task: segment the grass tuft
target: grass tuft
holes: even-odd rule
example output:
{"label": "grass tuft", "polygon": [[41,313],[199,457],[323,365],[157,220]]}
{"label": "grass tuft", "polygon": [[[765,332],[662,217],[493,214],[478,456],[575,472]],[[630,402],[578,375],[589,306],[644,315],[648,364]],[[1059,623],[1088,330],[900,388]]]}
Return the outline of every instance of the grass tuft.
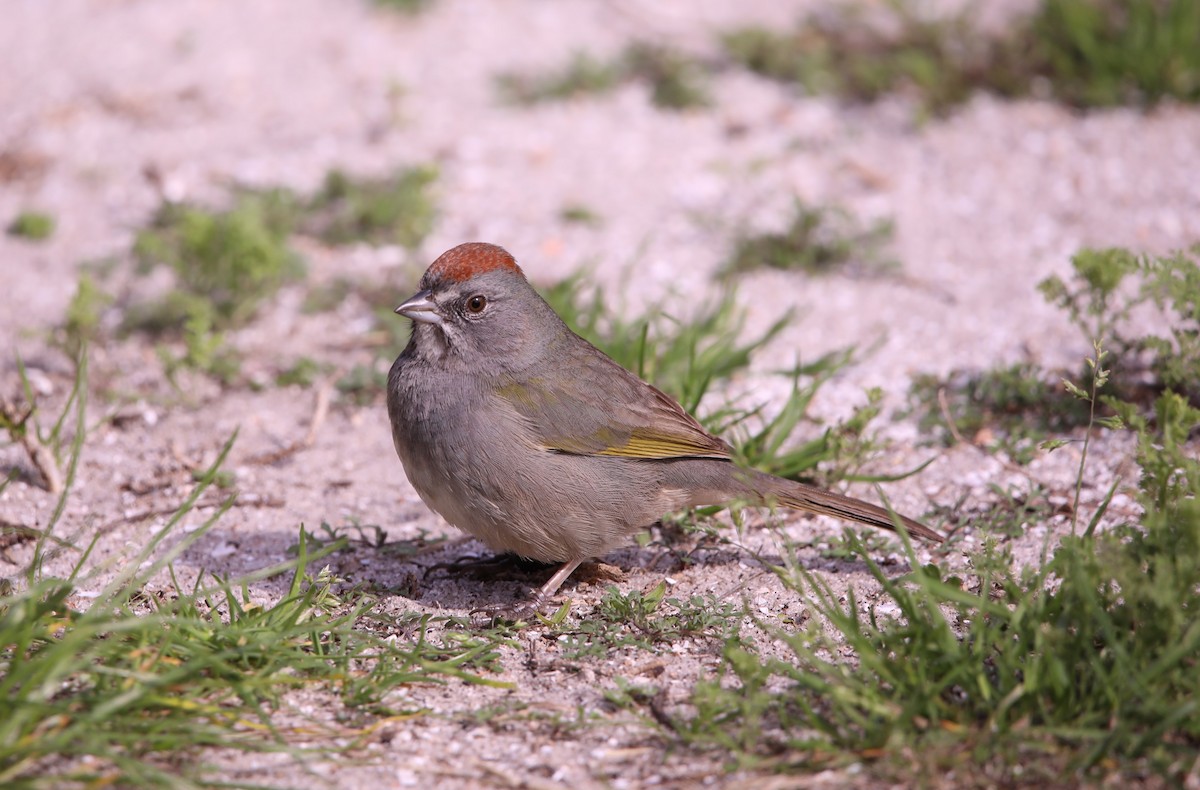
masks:
{"label": "grass tuft", "polygon": [[[1007,97],[1047,97],[1079,108],[1154,104],[1166,99],[1200,102],[1200,6],[1192,0],[1042,0],[1030,13],[1010,21],[1004,31],[985,31],[976,23],[972,5],[952,14],[929,14],[928,4],[908,0],[889,0],[880,12],[876,4],[854,3],[820,8],[790,32],[751,26],[724,32],[720,42],[729,62],[772,79],[797,84],[812,93],[829,93],[852,100],[873,101],[894,93],[912,95],[926,114],[944,114],[981,90]],[[669,48],[637,42],[607,62],[580,53],[561,70],[543,75],[504,73],[496,82],[505,101],[525,105],[608,92],[634,79],[651,84],[655,106],[677,109],[709,105],[706,80],[725,65],[692,60]]]}
{"label": "grass tuft", "polygon": [[307,356],[302,356],[294,361],[291,365],[279,372],[275,378],[275,385],[281,387],[297,386],[303,388],[310,388],[320,376],[328,372],[329,366],[321,363]]}
{"label": "grass tuft", "polygon": [[1003,451],[1018,464],[1027,464],[1036,457],[1038,445],[1049,435],[1085,425],[1089,410],[1062,388],[1056,377],[1031,363],[1015,363],[982,371],[955,371],[943,377],[922,373],[913,378],[909,394],[910,409],[917,414],[919,429],[949,447],[959,436],[977,446]]}
{"label": "grass tuft", "polygon": [[583,204],[573,203],[564,206],[559,213],[560,220],[567,223],[596,227],[603,224],[603,218],[593,209]]}
{"label": "grass tuft", "polygon": [[543,296],[573,331],[595,345],[623,366],[677,398],[686,409],[694,413],[714,382],[732,377],[748,368],[752,354],[770,342],[791,320],[790,314],[781,317],[759,336],[745,342],[738,341],[748,317],[732,292],[727,292],[715,301],[701,306],[686,320],[672,315],[657,305],[632,318],[621,317],[624,312],[613,308],[598,286],[589,285],[581,273],[542,290]]}
{"label": "grass tuft", "polygon": [[662,109],[681,110],[709,106],[711,101],[704,79],[705,74],[701,64],[675,50],[662,46],[638,42],[629,46],[623,55],[626,71],[630,78],[646,82],[651,86],[653,104]]}
{"label": "grass tuft", "polygon": [[854,361],[853,350],[836,351],[786,373],[793,383],[789,396],[772,418],[763,415],[776,404],[760,404],[748,407],[726,405],[706,409],[703,402],[715,384],[732,381],[748,370],[753,355],[772,341],[791,322],[791,313],[784,314],[759,335],[742,341],[747,314],[732,290],[726,290],[715,301],[701,305],[688,320],[681,320],[656,305],[631,318],[622,317],[627,311],[613,309],[598,287],[590,286],[580,274],[543,290],[543,295],[569,327],[631,371],[679,400],[707,429],[730,440],[740,463],[788,478],[828,484],[847,479],[879,481],[886,479],[858,474],[879,448],[867,428],[878,414],[882,392],[868,393],[868,400],[842,423],[826,428],[819,437],[801,442],[797,437],[809,420],[808,409],[820,386]]}
{"label": "grass tuft", "polygon": [[716,596],[693,596],[687,599],[666,597],[667,583],[662,582],[647,593],[633,590],[624,594],[615,587],[609,587],[591,615],[576,622],[557,624],[554,631],[563,647],[563,657],[568,660],[595,659],[609,656],[615,651],[623,649],[652,650],[656,645],[676,643],[684,639],[707,639],[720,641],[737,638],[745,611],[742,604],[719,600]]}
{"label": "grass tuft", "polygon": [[1185,102],[1200,102],[1200,50],[1194,45],[1200,38],[1200,6],[1192,0],[1044,0],[1029,23],[1027,35],[1034,41],[1032,56],[1040,77],[1049,81],[1057,99],[1079,107],[1100,107],[1124,104],[1153,104],[1170,97]]}
{"label": "grass tuft", "polygon": [[429,165],[403,169],[394,175],[378,179],[354,179],[336,169],[328,174],[322,187],[313,197],[306,208],[305,228],[329,244],[340,245],[363,242],[371,244],[394,244],[410,250],[419,246],[432,229],[436,214],[436,207],[429,190],[437,178],[437,170]]}
{"label": "grass tuft", "polygon": [[410,16],[415,16],[428,10],[434,6],[435,0],[372,0],[375,5],[381,8]]}
{"label": "grass tuft", "polygon": [[217,330],[240,326],[252,317],[260,304],[284,284],[304,274],[303,262],[288,248],[287,237],[293,227],[291,198],[280,193],[245,193],[228,211],[216,212],[181,204],[165,203],[147,229],[139,233],[134,245],[134,254],[144,271],[163,264],[173,272],[178,291],[156,304],[157,309],[135,320],[138,328],[162,329],[202,314]]}
{"label": "grass tuft", "polygon": [[[345,539],[331,541],[310,554],[303,528],[296,557],[235,580],[203,575],[189,588],[179,584],[172,565],[235,504],[235,493],[196,529],[180,536],[180,526],[209,487],[221,479],[221,466],[234,443],[232,437],[183,503],[143,547],[115,570],[89,563],[94,542],[83,549],[66,579],[43,574],[44,546],[52,540],[73,551],[53,535],[74,478],[73,470],[83,447],[83,406],[80,398],[78,431],[61,505],[43,529],[22,590],[9,583],[0,599],[0,783],[9,786],[37,783],[57,786],[206,784],[209,780],[197,753],[209,746],[250,752],[327,753],[340,748],[301,746],[313,740],[310,728],[276,724],[274,712],[288,706],[288,693],[299,688],[330,695],[364,721],[359,727],[331,726],[324,739],[332,744],[361,737],[378,717],[398,715],[389,693],[407,684],[448,680],[495,683],[476,674],[496,666],[495,641],[484,638],[439,639],[429,635],[430,618],[402,624],[376,612],[377,600],[357,592],[339,593],[340,581],[326,568],[311,575],[308,566],[345,547]],[[251,587],[286,573],[292,576],[284,595],[275,603],[259,603]],[[81,365],[78,385],[86,390],[86,365]]]}
{"label": "grass tuft", "polygon": [[[1092,420],[1107,426],[1119,402],[1128,401],[1148,406],[1162,391],[1178,392],[1195,405],[1200,402],[1200,271],[1200,246],[1166,256],[1143,256],[1121,248],[1085,249],[1073,256],[1071,277],[1049,276],[1037,286],[1047,301],[1063,310],[1084,337],[1099,339],[1104,347],[1088,358],[1084,378],[1090,382],[1101,369],[1109,398],[1094,400],[1094,394],[1070,385],[1071,373],[1046,371],[1028,362],[978,372],[956,371],[945,377],[916,375],[910,390],[910,407],[919,414],[919,427],[948,444],[960,437],[976,445],[1001,449],[1022,465],[1036,457],[1037,448],[1053,449],[1067,442],[1046,437],[1083,426]],[[1154,315],[1154,321],[1145,321],[1145,314]]]}
{"label": "grass tuft", "polygon": [[1153,104],[1168,97],[1192,103],[1200,99],[1200,6],[1192,0],[1042,0],[1030,14],[1012,21],[1003,33],[983,33],[972,19],[972,7],[947,16],[928,16],[919,3],[892,0],[882,16],[868,14],[866,5],[852,5],[815,12],[793,31],[783,32],[751,27],[727,32],[721,41],[731,60],[768,78],[800,84],[808,91],[832,93],[849,99],[870,101],[893,92],[913,94],[927,111],[938,115],[965,101],[974,91],[985,90],[1004,96],[1046,95],[1076,107]]}
{"label": "grass tuft", "polygon": [[579,53],[561,70],[543,75],[508,73],[497,76],[496,83],[503,100],[511,104],[528,105],[569,99],[581,96],[607,93],[630,81],[645,82],[651,87],[653,105],[666,109],[679,110],[708,106],[710,100],[705,82],[706,70],[697,62],[673,49],[636,41],[611,60],[601,61],[585,53]]}
{"label": "grass tuft", "polygon": [[84,272],[77,283],[76,290],[68,306],[63,324],[57,329],[52,340],[57,345],[72,359],[79,359],[87,346],[93,346],[102,341],[101,324],[104,312],[114,301],[112,296],[101,288],[90,274]]}
{"label": "grass tuft", "polygon": [[509,73],[499,75],[495,81],[502,98],[508,103],[519,105],[529,105],[552,101],[566,100],[577,96],[606,93],[616,88],[623,80],[622,69],[619,62],[602,62],[585,53],[577,53],[559,73],[540,75]]}
{"label": "grass tuft", "polygon": [[46,213],[35,211],[23,211],[16,216],[7,227],[7,232],[10,236],[30,241],[44,241],[52,236],[56,227],[54,217]]}
{"label": "grass tuft", "polygon": [[892,239],[893,224],[885,219],[864,227],[841,207],[811,206],[797,200],[794,206],[792,220],[783,232],[739,236],[735,241],[733,252],[722,268],[722,274],[726,276],[765,268],[802,271],[814,274],[826,273],[852,263],[871,268],[888,268],[895,265],[884,260],[882,250]]}
{"label": "grass tuft", "polygon": [[1042,568],[1018,570],[1012,556],[988,540],[964,578],[947,576],[935,566],[920,568],[910,552],[913,572],[894,578],[886,575],[856,536],[847,537],[857,560],[865,563],[883,592],[865,602],[853,591],[841,593],[790,555],[778,575],[814,615],[805,629],[773,632],[789,659],[763,658],[740,645],[727,645],[723,678],[698,685],[693,700],[697,712],[680,730],[694,743],[734,748],[749,759],[773,748],[801,765],[866,753],[919,755],[918,763],[956,760],[958,769],[984,772],[990,764],[1026,761],[1032,749],[1057,771],[1112,769],[1112,760],[1139,761],[1178,780],[1200,744],[1200,675],[1193,670],[1200,657],[1200,630],[1191,614],[1200,603],[1200,474],[1196,462],[1181,457],[1166,436],[1200,428],[1200,414],[1169,394],[1158,410],[1164,429],[1153,433],[1137,425],[1143,465],[1169,470],[1175,491],[1161,492],[1145,479],[1142,500],[1148,510],[1141,526],[1066,538]]}
{"label": "grass tuft", "polygon": [[[77,458],[76,445],[82,441],[84,410],[87,393],[80,383],[86,381],[87,371],[86,345],[80,348],[75,358],[76,374],[72,388],[58,415],[49,427],[44,426],[38,416],[40,408],[35,390],[30,380],[23,360],[18,354],[16,364],[21,387],[21,401],[0,399],[0,430],[25,450],[31,463],[41,476],[46,490],[53,495],[64,496],[74,472],[74,463]],[[76,413],[75,435],[68,446],[69,417]],[[0,486],[1,492],[11,478],[7,478]],[[68,457],[64,457],[64,451],[71,447]]]}
{"label": "grass tuft", "polygon": [[123,328],[182,342],[182,352],[163,346],[158,350],[169,378],[173,381],[178,370],[190,367],[232,384],[240,372],[240,357],[225,344],[224,333],[250,322],[262,304],[286,284],[304,275],[304,262],[288,247],[288,236],[294,226],[295,206],[291,195],[281,191],[241,194],[231,210],[216,212],[184,204],[164,203],[148,227],[138,234],[132,251],[143,273],[162,265],[171,270],[175,286],[160,297],[131,305],[124,315]]}
{"label": "grass tuft", "polygon": [[[1085,337],[1099,339],[1111,350],[1115,392],[1121,398],[1147,402],[1164,389],[1184,394],[1194,404],[1200,404],[1200,244],[1168,256],[1140,256],[1122,248],[1085,249],[1072,258],[1072,276],[1068,281],[1052,275],[1037,286],[1048,302],[1064,310]],[[1156,310],[1155,330],[1147,333],[1133,319],[1137,310]]]}
{"label": "grass tuft", "polygon": [[[284,189],[239,191],[233,207],[221,212],[183,204],[164,203],[148,228],[139,233],[132,251],[143,273],[162,265],[173,271],[174,287],[155,299],[134,303],[125,310],[123,328],[138,331],[176,342],[159,350],[168,377],[174,382],[180,369],[192,369],[211,375],[228,385],[239,380],[241,359],[226,342],[226,334],[252,321],[262,304],[305,273],[303,262],[290,246],[294,235],[312,235],[329,244],[395,244],[411,250],[420,245],[431,230],[437,211],[429,190],[438,173],[433,167],[413,167],[381,179],[354,179],[339,171],[330,171],[320,191],[306,199]],[[352,290],[350,284],[337,279],[327,287],[311,290],[305,311],[332,309]]]}
{"label": "grass tuft", "polygon": [[[950,771],[965,784],[1011,779],[1015,768],[1051,783],[1086,777],[1161,775],[1170,784],[1182,783],[1193,770],[1200,743],[1200,628],[1194,615],[1200,602],[1200,465],[1188,440],[1200,430],[1200,410],[1169,388],[1156,397],[1152,415],[1139,405],[1102,392],[1112,383],[1100,339],[1089,362],[1090,385],[1068,384],[1068,391],[1086,409],[1086,431],[1072,508],[1072,530],[1038,567],[1023,566],[993,537],[989,537],[957,576],[936,565],[922,566],[906,541],[909,573],[890,577],[874,559],[872,548],[848,531],[843,547],[872,574],[878,589],[868,598],[835,588],[788,548],[776,573],[810,615],[794,630],[758,623],[776,642],[771,651],[729,640],[720,677],[695,687],[690,715],[671,718],[666,729],[693,745],[730,750],[746,766],[768,759],[783,771],[875,758],[878,775],[943,776]],[[1077,530],[1091,431],[1096,425],[1131,431],[1137,445],[1139,521],[1098,529],[1122,482],[1113,482],[1082,528]],[[1106,303],[1107,314],[1089,312],[1100,295],[1117,293],[1121,280],[1111,261],[1128,261],[1121,255],[1082,258],[1083,297],[1072,304],[1110,330],[1125,303],[1119,299]],[[1045,523],[1056,511],[1043,490],[994,490],[1003,505],[990,514],[989,533],[1017,534],[1028,521]],[[1123,271],[1176,271],[1169,263],[1119,264]],[[1188,303],[1186,275],[1170,286]],[[1186,314],[1170,330],[1173,334],[1190,327]],[[1113,419],[1096,413],[1098,402],[1115,412]]]}

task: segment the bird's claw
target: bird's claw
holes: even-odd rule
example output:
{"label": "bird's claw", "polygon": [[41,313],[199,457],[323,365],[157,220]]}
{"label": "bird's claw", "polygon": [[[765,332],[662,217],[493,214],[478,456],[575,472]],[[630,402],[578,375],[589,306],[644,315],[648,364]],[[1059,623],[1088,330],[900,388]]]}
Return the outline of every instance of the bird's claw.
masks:
{"label": "bird's claw", "polygon": [[475,609],[471,611],[472,620],[486,627],[492,627],[502,624],[532,623],[537,619],[545,602],[542,596],[535,592],[530,600],[503,604],[496,604]]}

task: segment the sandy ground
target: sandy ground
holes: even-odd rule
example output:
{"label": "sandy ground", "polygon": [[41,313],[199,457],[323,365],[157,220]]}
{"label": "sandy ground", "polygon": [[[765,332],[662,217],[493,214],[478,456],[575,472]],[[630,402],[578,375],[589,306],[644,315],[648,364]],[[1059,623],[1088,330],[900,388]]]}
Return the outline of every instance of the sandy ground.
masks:
{"label": "sandy ground", "polygon": [[[822,390],[816,413],[844,416],[870,385],[885,388],[891,406],[903,402],[910,375],[1024,360],[1072,367],[1090,349],[1034,287],[1082,246],[1120,245],[1163,252],[1200,239],[1200,111],[1168,105],[1147,114],[1125,110],[1080,115],[1052,105],[978,97],[947,119],[915,125],[911,106],[892,99],[871,107],[847,107],[732,71],[715,80],[712,108],[674,113],[652,107],[645,85],[631,84],[609,95],[521,109],[499,103],[493,77],[506,69],[552,69],[581,49],[603,57],[637,37],[711,54],[716,32],[736,24],[791,22],[807,4],[758,1],[673,3],[441,0],[418,17],[389,14],[350,0],[176,0],[14,0],[0,26],[0,223],[33,206],[56,216],[59,232],[40,246],[0,235],[0,371],[6,393],[17,387],[13,350],[23,354],[51,405],[70,387],[68,362],[47,346],[44,329],[61,321],[82,263],[124,253],[161,196],[220,202],[234,183],[313,188],[330,167],[377,175],[409,164],[437,163],[439,216],[434,233],[410,259],[396,249],[314,249],[309,256],[310,283],[347,275],[375,281],[469,239],[497,242],[513,252],[534,281],[551,282],[586,265],[600,283],[636,302],[701,299],[740,228],[779,229],[796,196],[813,203],[842,203],[864,218],[894,218],[900,275],[820,277],[768,272],[744,277],[738,297],[752,310],[751,332],[793,307],[798,318],[755,362],[756,375],[739,384],[764,397],[783,397],[788,383],[765,373],[852,343],[877,349]],[[303,437],[315,405],[311,390],[227,391],[200,382],[183,398],[169,390],[150,345],[134,338],[94,351],[95,384],[124,394],[121,403],[93,403],[93,417],[118,408],[130,419],[104,424],[90,437],[63,530],[77,535],[104,528],[96,558],[118,561],[162,523],[130,515],[177,504],[191,473],[240,428],[230,466],[243,493],[271,506],[234,508],[184,559],[182,571],[248,571],[282,559],[300,524],[378,524],[395,540],[449,530],[418,501],[393,454],[382,403],[332,408],[312,447],[273,465],[253,461]],[[649,673],[680,703],[697,678],[710,676],[719,661],[705,646],[678,645],[663,668],[645,653],[621,654],[571,673],[554,665],[554,647],[533,631],[504,660],[512,692],[457,684],[409,689],[407,703],[432,709],[370,746],[371,764],[285,765],[266,757],[216,756],[229,779],[305,786],[317,775],[340,786],[477,785],[616,787],[752,781],[723,771],[720,757],[667,752],[637,724],[605,710],[601,694],[617,678]],[[919,448],[914,424],[883,424],[892,446],[877,468],[896,471],[937,456],[922,474],[886,488],[897,509],[917,515],[960,501],[978,511],[991,501],[988,485],[1042,483],[1066,502],[1079,456],[1069,447],[1017,471],[971,447]],[[317,317],[300,314],[303,286],[292,286],[232,341],[264,377],[304,354],[342,366],[370,358],[357,344],[367,324],[356,303]],[[794,605],[746,551],[724,552],[671,575],[674,594],[717,593],[775,613]],[[423,580],[416,600],[397,595],[388,608],[459,612],[522,594],[522,583],[493,584],[445,575]],[[20,449],[0,447],[0,465],[27,471],[0,496],[0,518],[30,527],[45,523],[54,500],[32,481]],[[473,723],[468,714],[485,706],[521,703],[568,717],[578,708],[605,717],[605,725],[572,730]],[[345,577],[398,587],[421,567],[358,548],[339,559]],[[1117,475],[1129,476],[1128,444],[1106,438],[1094,455],[1083,501],[1094,504]],[[662,549],[626,549],[606,559],[626,571],[622,589],[652,589],[665,575]],[[821,560],[809,559],[836,586],[865,585],[863,568]],[[839,530],[825,519],[793,519],[785,528],[798,538]],[[566,224],[559,214],[568,205],[587,205],[603,220],[597,225]],[[603,593],[603,584],[567,588],[584,616]],[[1047,527],[1040,524],[1015,542],[1019,555],[1036,557]],[[14,574],[28,556],[20,546],[0,556],[0,575]],[[738,541],[770,552],[770,532],[752,527]],[[430,563],[484,550],[468,542],[431,556]],[[855,783],[851,775],[811,776],[813,785]],[[1119,496],[1113,513],[1129,514],[1130,500]],[[266,582],[255,593],[269,599],[279,589]]]}

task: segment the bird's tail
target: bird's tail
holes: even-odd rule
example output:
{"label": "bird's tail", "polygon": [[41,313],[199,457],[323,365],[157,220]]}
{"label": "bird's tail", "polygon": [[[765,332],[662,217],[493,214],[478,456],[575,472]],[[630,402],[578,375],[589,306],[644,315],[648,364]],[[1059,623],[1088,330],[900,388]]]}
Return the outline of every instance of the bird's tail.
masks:
{"label": "bird's tail", "polygon": [[756,492],[768,502],[772,501],[789,508],[832,516],[895,532],[897,519],[908,534],[936,543],[943,543],[944,537],[929,527],[915,520],[867,502],[813,486],[776,477],[758,472],[750,482]]}

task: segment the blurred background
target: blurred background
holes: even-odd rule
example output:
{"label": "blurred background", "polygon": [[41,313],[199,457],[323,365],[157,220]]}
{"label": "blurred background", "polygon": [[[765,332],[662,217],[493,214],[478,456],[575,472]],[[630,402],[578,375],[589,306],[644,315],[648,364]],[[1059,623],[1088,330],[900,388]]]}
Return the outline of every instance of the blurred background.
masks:
{"label": "blurred background", "polygon": [[[147,229],[176,232],[168,209],[229,210],[250,190],[296,204],[271,220],[312,284],[343,276],[377,278],[402,264],[419,268],[464,239],[489,240],[509,248],[534,277],[549,282],[583,266],[607,286],[636,271],[633,301],[704,290],[722,271],[737,271],[765,323],[791,306],[803,311],[786,343],[822,350],[887,329],[889,348],[922,348],[924,358],[903,367],[950,367],[980,355],[1054,354],[1063,324],[1031,288],[1083,246],[1120,245],[1161,252],[1193,243],[1200,232],[1200,136],[1192,104],[1200,95],[1197,7],[1191,0],[1014,0],[1010,2],[727,2],[348,0],[153,3],[134,0],[13,1],[0,32],[0,220],[8,230],[0,242],[7,278],[2,331],[59,319],[70,300],[81,264],[103,260],[168,280],[173,252],[153,248]],[[242,271],[257,299],[301,275],[281,263],[279,272]],[[244,303],[208,319],[229,330],[243,326],[258,306]],[[150,286],[114,282],[107,289],[132,306],[127,290]],[[176,323],[195,312],[177,306],[156,320]]]}
{"label": "blurred background", "polygon": [[[1074,367],[1091,344],[1063,294],[1040,294],[1040,283],[1086,268],[1090,249],[1124,273],[1139,257],[1184,251],[1200,237],[1200,5],[1194,0],[1016,0],[983,4],[923,1],[646,3],[629,0],[326,0],[156,3],[133,0],[12,1],[0,32],[0,254],[7,282],[0,296],[0,334],[67,379],[72,355],[88,341],[109,395],[133,399],[179,388],[211,398],[247,387],[306,386],[332,374],[342,396],[359,405],[378,404],[386,371],[408,332],[391,311],[438,253],[466,240],[490,241],[508,248],[576,329],[695,407],[706,394],[686,381],[697,349],[728,355],[734,338],[754,338],[724,377],[770,401],[789,398],[787,371],[855,347],[859,363],[840,373],[813,406],[818,414],[842,419],[863,403],[864,388],[881,387],[896,406],[914,375],[941,382],[961,371],[997,368],[1050,381],[1042,372]],[[647,329],[678,335],[650,353],[630,341]]]}

